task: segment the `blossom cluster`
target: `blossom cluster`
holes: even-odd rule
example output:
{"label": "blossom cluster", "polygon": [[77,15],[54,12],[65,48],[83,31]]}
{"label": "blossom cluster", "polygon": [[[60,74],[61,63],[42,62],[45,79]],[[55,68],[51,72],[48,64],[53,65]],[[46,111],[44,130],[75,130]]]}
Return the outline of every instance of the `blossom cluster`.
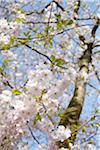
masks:
{"label": "blossom cluster", "polygon": [[0,18],[0,34],[1,32],[0,37],[0,43],[8,44],[10,42],[10,38],[14,36],[17,36],[20,30],[21,26],[22,25],[15,21],[8,22],[6,19],[2,18],[1,20]]}
{"label": "blossom cluster", "polygon": [[[10,1],[6,0],[8,6],[4,8],[9,12],[6,20],[5,16],[0,17],[0,46],[1,50],[0,53],[0,57],[2,57],[2,61],[0,61],[0,149],[5,150],[7,146],[9,150],[15,148],[19,150],[27,150],[29,149],[27,145],[20,145],[16,146],[22,137],[29,133],[26,129],[29,129],[27,122],[30,122],[32,129],[36,129],[42,132],[48,136],[48,144],[42,144],[38,142],[38,150],[67,150],[67,148],[58,148],[56,144],[57,140],[62,142],[67,139],[71,137],[71,131],[67,126],[66,128],[62,125],[58,125],[60,117],[62,114],[64,109],[69,102],[73,95],[75,87],[77,83],[75,80],[80,76],[80,84],[84,82],[88,79],[88,71],[92,66],[86,69],[83,64],[82,68],[80,73],[79,62],[81,57],[87,49],[87,43],[93,42],[94,39],[91,35],[91,26],[86,26],[81,23],[76,22],[75,18],[81,17],[79,15],[74,13],[74,8],[77,9],[78,2],[74,0],[69,0],[67,3],[68,7],[64,8],[63,12],[61,11],[62,7],[62,0],[57,0],[53,1],[51,5],[40,12],[44,13],[36,13],[31,6],[35,2],[33,1],[19,0],[15,3],[11,0]],[[80,150],[82,144],[71,145],[73,144],[69,143],[71,150]],[[98,58],[98,54],[94,55],[96,56],[92,56],[92,64],[98,67],[98,60],[95,59]],[[85,148],[87,150],[92,149],[92,145],[86,145]],[[85,39],[85,41],[80,40],[81,31]],[[10,49],[13,45],[14,39],[17,48]],[[27,13],[30,8],[32,9],[29,14]],[[2,45],[5,48],[2,50]],[[64,11],[68,8],[66,12]],[[0,0],[0,4],[2,3]]]}
{"label": "blossom cluster", "polygon": [[55,131],[51,133],[53,134],[51,134],[53,139],[57,141],[61,140],[60,141],[62,142],[67,139],[71,136],[71,132],[70,129],[66,128],[62,125],[59,125],[57,129],[55,130],[53,130]]}

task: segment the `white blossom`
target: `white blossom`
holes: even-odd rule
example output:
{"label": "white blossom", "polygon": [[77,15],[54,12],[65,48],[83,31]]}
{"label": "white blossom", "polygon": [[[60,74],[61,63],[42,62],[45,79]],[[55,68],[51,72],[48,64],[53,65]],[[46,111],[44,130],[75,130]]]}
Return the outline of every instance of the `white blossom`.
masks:
{"label": "white blossom", "polygon": [[3,33],[1,33],[0,38],[0,43],[8,44],[10,40],[10,36]]}
{"label": "white blossom", "polygon": [[67,148],[63,148],[63,147],[58,150],[69,150]]}
{"label": "white blossom", "polygon": [[69,128],[65,128],[63,125],[59,125],[57,129],[52,132],[52,138],[57,141],[58,140],[59,142],[59,139],[62,143],[65,139],[67,139],[71,136],[71,132]]}
{"label": "white blossom", "polygon": [[38,150],[47,150],[47,145],[43,144],[39,144],[41,145],[38,145]]}
{"label": "white blossom", "polygon": [[0,18],[0,32],[7,31],[9,28],[8,23],[6,19],[2,18],[1,20]]}
{"label": "white blossom", "polygon": [[[16,2],[12,0],[2,0],[0,3],[0,72],[0,147],[4,141],[4,137],[10,140],[9,145],[15,149],[15,145],[20,141],[21,143],[21,138],[26,136],[29,132],[27,124],[28,120],[33,130],[33,129],[37,129],[45,134],[48,138],[47,144],[39,144],[38,147],[39,150],[57,150],[57,148],[60,150],[67,150],[67,148],[58,148],[55,141],[60,141],[62,142],[70,137],[71,137],[71,131],[67,126],[66,129],[63,125],[59,125],[60,113],[62,114],[63,109],[67,107],[69,103],[73,96],[75,87],[77,84],[77,78],[79,77],[83,80],[82,83],[90,79],[94,82],[95,75],[95,71],[98,72],[99,64],[99,54],[93,54],[91,62],[93,66],[89,67],[86,69],[82,68],[80,74],[79,62],[80,58],[85,55],[89,43],[93,42],[95,44],[99,39],[98,31],[95,38],[90,34],[94,31],[92,29],[96,22],[96,19],[100,17],[98,13],[93,16],[91,12],[83,2],[79,10],[79,14],[73,12],[77,7],[78,2],[75,0],[68,0],[66,7],[63,4],[63,0],[56,0],[52,2],[49,6],[42,11],[40,11],[40,6],[46,7],[45,3],[41,1],[42,5],[38,5],[38,11],[42,13],[35,12],[34,8],[37,9],[36,5],[37,1],[28,0],[17,0]],[[87,150],[95,150],[94,146],[90,144],[82,145],[76,142],[75,146],[69,143],[71,150],[79,150],[83,148]],[[29,148],[27,144],[23,145],[19,144],[17,146],[19,150],[28,150]],[[86,44],[80,40],[79,35],[83,34]],[[72,21],[72,24],[65,25],[66,20]],[[24,37],[28,39],[25,43],[20,41],[24,41]],[[59,65],[59,60],[65,61],[65,63],[61,62],[61,65]],[[89,17],[88,21],[84,19],[84,17]],[[53,54],[54,60],[50,61]],[[62,7],[64,7],[65,11],[61,11]],[[12,149],[5,146],[4,149]],[[91,25],[86,25],[91,21]],[[57,23],[48,23],[53,21]],[[3,50],[3,46],[6,49],[8,50]],[[79,19],[83,16],[83,20]],[[51,49],[49,45],[51,41]],[[46,23],[39,23],[44,21]],[[34,49],[30,48],[34,46]],[[20,90],[14,93],[14,91]],[[50,30],[48,29],[50,26]],[[95,50],[96,53],[96,47]]]}

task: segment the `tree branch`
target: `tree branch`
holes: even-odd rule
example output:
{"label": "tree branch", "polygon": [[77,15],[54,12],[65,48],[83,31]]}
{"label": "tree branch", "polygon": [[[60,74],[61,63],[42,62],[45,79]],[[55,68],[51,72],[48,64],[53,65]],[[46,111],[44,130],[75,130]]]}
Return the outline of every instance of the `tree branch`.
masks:
{"label": "tree branch", "polygon": [[54,2],[57,6],[59,8],[63,11],[65,11],[65,10],[59,3],[54,0],[52,1],[45,6],[42,10],[41,13],[43,13],[46,8],[47,8]]}
{"label": "tree branch", "polygon": [[17,41],[24,45],[30,49],[31,49],[37,53],[38,54],[44,57],[48,60],[49,60],[50,63],[54,66],[56,66],[62,69],[69,69],[67,67],[61,66],[59,64],[59,66],[53,62],[51,62],[53,61],[49,58],[50,57],[45,54],[41,52],[34,48],[33,48],[27,44],[20,41]]}
{"label": "tree branch", "polygon": [[[9,82],[8,80],[4,81],[3,80],[3,84],[6,86],[10,87],[12,90],[14,88]],[[5,75],[3,71],[4,70],[0,71],[0,75],[1,74],[4,79],[5,77]]]}
{"label": "tree branch", "polygon": [[93,28],[91,32],[92,36],[95,37],[95,34],[98,28],[100,23],[100,19],[97,19],[96,23]]}
{"label": "tree branch", "polygon": [[40,143],[33,133],[32,130],[29,125],[29,122],[27,120],[27,125],[32,137],[36,142],[37,144],[41,144]]}

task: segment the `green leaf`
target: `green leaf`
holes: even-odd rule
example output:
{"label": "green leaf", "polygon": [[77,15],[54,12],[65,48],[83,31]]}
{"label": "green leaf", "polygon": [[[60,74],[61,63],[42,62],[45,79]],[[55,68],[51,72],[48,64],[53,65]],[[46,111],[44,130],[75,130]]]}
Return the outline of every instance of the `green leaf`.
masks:
{"label": "green leaf", "polygon": [[59,30],[63,29],[61,28],[65,26],[64,25],[62,22],[58,22],[57,27],[58,31]]}
{"label": "green leaf", "polygon": [[18,41],[20,41],[22,43],[27,43],[29,41],[26,37],[25,39],[18,39]]}
{"label": "green leaf", "polygon": [[23,18],[16,18],[16,22],[25,22],[25,19]]}
{"label": "green leaf", "polygon": [[52,39],[49,40],[50,48],[52,48],[53,47],[53,43]]}
{"label": "green leaf", "polygon": [[53,55],[52,54],[50,58],[52,62],[53,64],[56,60],[55,56]]}
{"label": "green leaf", "polygon": [[14,42],[14,37],[11,37],[10,40],[9,45],[12,45]]}
{"label": "green leaf", "polygon": [[61,19],[61,14],[55,14],[56,17],[58,21]]}
{"label": "green leaf", "polygon": [[74,130],[78,130],[81,126],[79,123],[77,124],[70,125],[72,126],[70,127]]}
{"label": "green leaf", "polygon": [[35,126],[37,122],[37,121],[41,121],[42,118],[41,117],[40,113],[38,112],[35,117],[34,121],[33,122]]}
{"label": "green leaf", "polygon": [[36,101],[40,101],[40,96],[32,96],[34,100],[35,99]]}
{"label": "green leaf", "polygon": [[56,59],[57,66],[62,66],[62,65],[66,64],[65,60],[60,58],[58,59]]}
{"label": "green leaf", "polygon": [[59,117],[64,117],[64,114],[58,114]]}
{"label": "green leaf", "polygon": [[10,49],[10,44],[2,44],[1,46],[2,50],[6,50]]}
{"label": "green leaf", "polygon": [[48,32],[51,28],[51,26],[47,26],[45,29],[45,33],[48,34]]}
{"label": "green leaf", "polygon": [[60,30],[64,27],[70,25],[74,24],[73,23],[73,20],[60,20],[57,25],[57,29]]}
{"label": "green leaf", "polygon": [[41,33],[36,36],[39,38],[43,38],[44,36],[45,35]]}
{"label": "green leaf", "polygon": [[82,131],[84,134],[86,132],[86,128],[83,128]]}
{"label": "green leaf", "polygon": [[22,92],[17,89],[13,89],[12,92],[14,95],[20,95],[21,93]]}
{"label": "green leaf", "polygon": [[20,13],[24,14],[26,12],[21,8],[19,8],[16,10]]}
{"label": "green leaf", "polygon": [[95,116],[93,116],[92,118],[91,116],[91,121],[94,121],[95,120]]}
{"label": "green leaf", "polygon": [[100,127],[100,123],[96,123],[96,126],[99,127]]}
{"label": "green leaf", "polygon": [[4,70],[2,66],[0,66],[0,72],[2,72]]}
{"label": "green leaf", "polygon": [[91,140],[90,139],[89,144],[94,144],[94,142],[95,141]]}
{"label": "green leaf", "polygon": [[29,30],[28,32],[24,32],[24,34],[26,37],[30,38],[31,34],[31,32]]}
{"label": "green leaf", "polygon": [[8,63],[12,61],[12,60],[7,59],[9,60],[7,60],[6,58],[3,62],[2,66],[3,68],[7,67]]}
{"label": "green leaf", "polygon": [[73,20],[68,20],[67,23],[67,25],[72,25],[73,24]]}
{"label": "green leaf", "polygon": [[6,65],[7,64],[12,61],[10,60],[5,59],[3,63]]}
{"label": "green leaf", "polygon": [[100,113],[100,109],[96,109],[95,113]]}

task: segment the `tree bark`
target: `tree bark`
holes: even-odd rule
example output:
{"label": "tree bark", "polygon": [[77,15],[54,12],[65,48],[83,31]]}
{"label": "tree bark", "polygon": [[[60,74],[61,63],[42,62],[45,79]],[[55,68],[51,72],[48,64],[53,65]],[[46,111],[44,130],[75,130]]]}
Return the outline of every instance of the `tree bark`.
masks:
{"label": "tree bark", "polygon": [[76,79],[75,84],[75,88],[74,92],[73,97],[67,109],[65,110],[64,115],[61,119],[59,124],[62,125],[66,126],[64,127],[69,126],[71,129],[73,125],[73,124],[77,124],[79,122],[79,118],[81,113],[84,101],[85,94],[86,90],[86,80],[89,70],[89,63],[91,63],[91,55],[92,51],[93,43],[89,43],[87,48],[84,53],[84,54],[80,59],[79,64],[80,68],[79,73]]}
{"label": "tree bark", "polygon": [[[61,118],[59,125],[64,125],[65,127],[68,126],[72,131],[74,126],[74,130],[75,128],[79,123],[80,114],[81,114],[84,102],[86,90],[86,79],[88,75],[89,71],[89,64],[90,64],[92,60],[91,55],[92,57],[92,51],[94,44],[96,30],[98,29],[100,19],[99,21],[98,19],[95,25],[94,25],[92,29],[91,34],[94,39],[93,42],[87,43],[86,46],[87,44],[87,49],[85,50],[83,55],[82,56],[79,60],[79,66],[80,68],[79,73],[76,79],[75,84],[75,88],[74,93],[72,99],[69,104],[67,108],[66,108],[62,117]],[[57,142],[57,144],[59,147],[63,147],[68,148],[70,149],[68,140],[63,141],[65,142]],[[75,142],[76,136],[77,133],[71,137],[71,141],[73,144],[74,140]],[[85,41],[84,38],[85,40],[84,36],[83,38],[79,39],[83,42]],[[80,36],[82,37],[82,35]]]}

